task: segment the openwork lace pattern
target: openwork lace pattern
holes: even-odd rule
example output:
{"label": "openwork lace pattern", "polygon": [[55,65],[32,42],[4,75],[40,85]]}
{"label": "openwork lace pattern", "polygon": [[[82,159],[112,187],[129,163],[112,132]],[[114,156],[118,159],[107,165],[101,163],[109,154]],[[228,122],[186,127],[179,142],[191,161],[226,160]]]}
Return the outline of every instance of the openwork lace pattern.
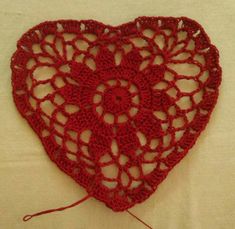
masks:
{"label": "openwork lace pattern", "polygon": [[218,62],[219,55],[216,47],[211,44],[209,39],[202,27],[196,21],[183,17],[179,18],[165,17],[140,17],[131,22],[116,27],[103,24],[93,20],[64,20],[45,22],[38,25],[26,32],[17,43],[17,50],[13,55],[11,64],[12,74],[13,97],[18,110],[31,126],[41,140],[51,160],[55,162],[59,168],[70,176],[78,183],[84,187],[90,195],[104,202],[115,211],[123,211],[144,200],[152,194],[174,166],[185,156],[205,127],[218,97],[218,90],[221,80],[221,69]]}

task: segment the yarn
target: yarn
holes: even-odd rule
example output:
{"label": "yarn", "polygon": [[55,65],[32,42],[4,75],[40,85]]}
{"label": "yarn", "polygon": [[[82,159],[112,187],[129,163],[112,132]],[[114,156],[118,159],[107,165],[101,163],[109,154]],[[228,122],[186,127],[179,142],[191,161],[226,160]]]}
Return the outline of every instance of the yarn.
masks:
{"label": "yarn", "polygon": [[208,122],[218,96],[218,90],[221,80],[221,69],[219,65],[219,54],[202,27],[197,22],[185,17],[139,17],[133,21],[119,26],[111,26],[92,20],[69,20],[47,21],[32,28],[21,37],[17,44],[17,49],[11,60],[13,95],[15,103],[20,113],[28,122],[39,137],[50,159],[64,172],[70,176],[87,191],[88,195],[96,198],[115,211],[124,211],[145,200],[153,193],[171,170],[189,151]]}

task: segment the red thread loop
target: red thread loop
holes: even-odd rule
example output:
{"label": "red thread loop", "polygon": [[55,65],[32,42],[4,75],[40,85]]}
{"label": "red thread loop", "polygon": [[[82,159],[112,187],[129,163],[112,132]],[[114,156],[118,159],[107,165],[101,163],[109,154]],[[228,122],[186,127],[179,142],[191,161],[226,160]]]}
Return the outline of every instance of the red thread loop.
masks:
{"label": "red thread loop", "polygon": [[67,206],[54,209],[51,209],[43,211],[30,215],[26,215],[23,217],[23,221],[25,221],[25,222],[33,218],[33,217],[41,215],[50,213],[58,211],[62,211],[66,209],[71,208],[78,205],[86,200],[90,197],[90,194],[89,194],[80,200],[72,204]]}
{"label": "red thread loop", "polygon": [[128,213],[140,222],[144,225],[150,229],[154,229],[153,228],[142,220],[138,217],[132,213],[128,210],[126,210]]}
{"label": "red thread loop", "polygon": [[26,215],[23,217],[23,221],[27,221],[31,219],[33,216],[31,215]]}

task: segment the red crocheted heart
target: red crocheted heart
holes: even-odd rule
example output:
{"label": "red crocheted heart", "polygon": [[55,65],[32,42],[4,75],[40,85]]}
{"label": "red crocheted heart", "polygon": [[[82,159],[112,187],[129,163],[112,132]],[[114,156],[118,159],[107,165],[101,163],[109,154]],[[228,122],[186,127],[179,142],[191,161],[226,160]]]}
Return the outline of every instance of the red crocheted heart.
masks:
{"label": "red crocheted heart", "polygon": [[218,62],[218,51],[211,43],[203,28],[193,20],[183,17],[179,18],[165,17],[140,17],[131,22],[115,27],[91,20],[80,21],[68,20],[62,20],[42,23],[26,32],[17,43],[17,50],[13,56],[11,65],[12,73],[13,96],[18,109],[40,138],[51,160],[55,162],[59,168],[70,176],[93,196],[102,201],[109,207],[116,211],[122,211],[129,208],[135,204],[143,201],[153,193],[169,172],[186,154],[193,145],[201,132],[205,127],[218,97],[218,89],[221,79],[221,69]]}

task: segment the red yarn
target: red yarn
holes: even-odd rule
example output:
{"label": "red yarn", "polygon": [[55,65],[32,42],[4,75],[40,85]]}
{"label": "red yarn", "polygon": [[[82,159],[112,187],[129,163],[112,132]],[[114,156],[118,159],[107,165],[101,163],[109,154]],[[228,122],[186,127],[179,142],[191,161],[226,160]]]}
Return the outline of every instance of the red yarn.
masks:
{"label": "red yarn", "polygon": [[183,17],[178,18],[168,17],[140,17],[131,22],[115,27],[91,20],[63,20],[41,23],[25,33],[17,43],[17,50],[13,56],[11,64],[13,93],[15,104],[22,115],[29,123],[40,138],[51,160],[55,162],[60,169],[70,176],[87,190],[88,194],[103,202],[115,211],[123,211],[148,198],[165,178],[170,170],[185,156],[207,124],[211,113],[218,97],[218,89],[221,79],[221,69],[218,62],[219,56],[217,49],[211,43],[203,28],[196,21]]}
{"label": "red yarn", "polygon": [[136,219],[144,225],[150,229],[154,229],[153,228],[142,220],[138,217],[132,213],[128,210],[125,211],[130,214],[130,215]]}
{"label": "red yarn", "polygon": [[78,205],[83,202],[87,200],[87,199],[91,197],[90,196],[89,194],[87,195],[83,198],[81,200],[77,201],[74,203],[67,206],[54,209],[51,209],[39,212],[34,214],[26,215],[23,217],[23,221],[27,221],[33,218],[33,217],[41,215],[50,213],[60,211],[67,210],[65,209],[71,208]]}

